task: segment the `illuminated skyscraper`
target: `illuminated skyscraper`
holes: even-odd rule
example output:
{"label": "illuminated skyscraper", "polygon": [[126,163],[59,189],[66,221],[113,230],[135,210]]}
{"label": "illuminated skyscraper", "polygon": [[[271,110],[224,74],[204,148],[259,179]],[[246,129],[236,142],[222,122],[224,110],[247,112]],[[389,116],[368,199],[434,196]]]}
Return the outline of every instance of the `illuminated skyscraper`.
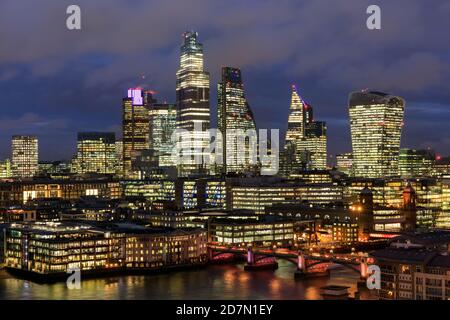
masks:
{"label": "illuminated skyscraper", "polygon": [[379,92],[362,91],[351,93],[349,97],[349,110],[352,142],[354,175],[358,177],[363,177],[374,178],[398,175],[398,161],[400,146],[401,133],[403,125],[403,121],[405,102],[402,98]]}
{"label": "illuminated skyscraper", "polygon": [[137,174],[132,165],[141,154],[143,150],[149,150],[149,107],[154,101],[150,92],[142,90],[141,88],[136,88],[134,89],[129,89],[127,97],[123,99],[123,174],[125,178],[136,178]]}
{"label": "illuminated skyscraper", "polygon": [[175,104],[165,104],[154,104],[149,108],[150,118],[150,134],[149,147],[153,152],[153,154],[157,157],[159,166],[173,166],[174,164],[171,158],[171,154],[173,146],[171,139],[172,135],[176,128],[177,122],[177,112]]}
{"label": "illuminated skyscraper", "polygon": [[252,171],[257,165],[257,146],[256,125],[252,111],[246,99],[240,69],[228,67],[222,67],[222,82],[218,84],[218,127],[222,135],[222,143],[219,143],[218,153],[222,154],[223,163],[222,170],[223,173],[236,172],[240,173]]}
{"label": "illuminated skyscraper", "polygon": [[291,103],[285,142],[283,171],[285,175],[289,176],[301,170],[322,169],[326,169],[327,159],[326,123],[313,121],[313,108],[302,99],[298,94],[295,86],[292,86]]}
{"label": "illuminated skyscraper", "polygon": [[208,169],[208,164],[201,159],[209,159],[210,155],[208,148],[209,146],[210,136],[208,130],[210,126],[209,83],[209,73],[204,71],[203,60],[203,45],[197,41],[198,33],[191,31],[183,34],[183,44],[181,48],[180,66],[176,74],[177,80],[176,97],[177,95],[177,128],[186,130],[190,132],[190,137],[183,136],[180,148],[183,159],[178,167],[180,176],[186,176],[206,173]]}
{"label": "illuminated skyscraper", "polygon": [[327,139],[326,132],[327,130],[326,123],[321,121],[314,121],[306,124],[305,129],[305,136],[295,141],[296,146],[296,150],[298,159],[302,162],[306,162],[306,168],[310,170],[321,170],[326,169],[327,163]]}
{"label": "illuminated skyscraper", "polygon": [[77,149],[77,157],[76,161],[78,168],[78,173],[88,173],[111,174],[116,174],[117,159],[116,155],[115,134],[108,132],[83,132],[78,134]]}
{"label": "illuminated skyscraper", "polygon": [[312,116],[312,109],[298,94],[295,86],[293,84],[292,88],[291,99],[290,111],[288,119],[288,126],[286,134],[285,145],[289,145],[289,142],[293,142],[297,139],[305,137],[305,128],[307,123],[313,121]]}
{"label": "illuminated skyscraper", "polygon": [[36,136],[28,136],[16,135],[12,137],[12,172],[14,177],[24,178],[29,177],[33,177],[37,173],[38,169],[38,140]]}

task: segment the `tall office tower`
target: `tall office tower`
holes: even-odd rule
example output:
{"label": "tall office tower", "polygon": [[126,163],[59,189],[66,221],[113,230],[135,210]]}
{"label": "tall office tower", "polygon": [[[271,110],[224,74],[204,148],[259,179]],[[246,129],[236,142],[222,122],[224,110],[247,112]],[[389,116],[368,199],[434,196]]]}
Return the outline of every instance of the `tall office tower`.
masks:
{"label": "tall office tower", "polygon": [[435,163],[436,156],[434,152],[430,150],[419,150],[403,148],[404,149],[400,149],[399,158],[399,176],[407,178],[425,176],[431,176]]}
{"label": "tall office tower", "polygon": [[336,155],[336,166],[337,170],[346,174],[349,176],[353,175],[352,174],[353,166],[353,157],[352,153],[344,153]]}
{"label": "tall office tower", "polygon": [[137,178],[138,174],[133,165],[142,152],[149,149],[149,106],[155,102],[152,97],[151,92],[138,88],[130,89],[129,88],[127,97],[123,99],[123,176],[130,179]]}
{"label": "tall office tower", "polygon": [[307,121],[306,110],[306,105],[297,92],[294,84],[292,87],[291,99],[290,112],[288,118],[288,126],[286,134],[285,143],[286,147],[290,142],[292,143],[296,140],[305,136],[305,126]]}
{"label": "tall office tower", "polygon": [[222,82],[218,84],[218,128],[222,134],[222,140],[219,144],[217,153],[221,153],[223,161],[222,169],[222,173],[236,172],[237,173],[252,172],[257,166],[257,145],[256,126],[253,114],[245,96],[241,73],[240,69],[228,67],[222,67]]}
{"label": "tall office tower", "polygon": [[76,160],[78,168],[78,173],[88,173],[111,174],[115,174],[116,172],[117,157],[116,156],[115,133],[109,132],[83,132],[78,133],[77,146],[77,156]]}
{"label": "tall office tower", "polygon": [[326,122],[315,122],[313,118],[313,108],[302,99],[298,94],[295,86],[292,86],[292,90],[290,112],[288,119],[288,128],[286,134],[283,164],[284,174],[288,176],[296,172],[307,169],[326,169],[327,157]]}
{"label": "tall office tower", "polygon": [[180,66],[176,74],[177,80],[176,96],[177,98],[177,128],[189,131],[190,135],[182,135],[179,146],[180,154],[182,158],[178,167],[179,176],[184,176],[204,174],[207,172],[209,165],[205,159],[209,159],[210,155],[209,149],[210,135],[208,130],[210,126],[209,83],[209,73],[204,71],[203,60],[203,45],[198,42],[196,32],[190,31],[183,34],[184,43],[181,48]]}
{"label": "tall office tower", "polygon": [[175,165],[172,159],[172,152],[173,144],[171,139],[177,124],[177,112],[175,104],[169,104],[165,103],[161,104],[156,103],[150,106],[149,110],[150,130],[149,148],[158,159],[158,165],[164,167],[173,166]]}
{"label": "tall office tower", "polygon": [[326,123],[321,121],[314,121],[306,124],[305,129],[305,137],[295,140],[297,156],[299,160],[304,163],[306,160],[306,168],[310,170],[322,170],[326,169],[327,163],[327,139],[326,132],[327,130]]}
{"label": "tall office tower", "polygon": [[38,140],[36,136],[28,136],[16,135],[12,137],[12,172],[14,177],[24,178],[29,177],[33,177],[37,173],[38,169]]}
{"label": "tall office tower", "polygon": [[365,91],[351,93],[349,97],[349,109],[353,155],[354,175],[358,177],[374,178],[398,175],[398,161],[403,120],[405,106],[405,102],[402,98],[379,92]]}

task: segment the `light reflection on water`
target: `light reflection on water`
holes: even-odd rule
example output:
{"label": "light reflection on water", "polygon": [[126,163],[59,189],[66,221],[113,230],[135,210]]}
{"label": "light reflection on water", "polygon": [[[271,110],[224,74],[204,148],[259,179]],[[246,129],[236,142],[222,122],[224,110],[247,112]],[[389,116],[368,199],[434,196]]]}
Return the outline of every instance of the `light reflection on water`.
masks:
{"label": "light reflection on water", "polygon": [[[346,269],[333,271],[330,278],[320,278],[297,281],[294,280],[295,267],[287,261],[279,260],[279,270],[272,271],[245,272],[242,265],[230,265],[210,266],[204,269],[145,276],[125,276],[82,280],[80,290],[68,290],[64,282],[51,284],[38,284],[27,280],[17,279],[9,275],[4,270],[0,270],[0,299],[76,299],[80,300],[101,299],[109,300],[114,299],[284,299],[288,300],[297,299],[320,299],[320,287],[329,284],[349,285],[352,296],[356,289],[357,274]],[[360,295],[362,299],[372,298],[368,292],[363,291]]]}

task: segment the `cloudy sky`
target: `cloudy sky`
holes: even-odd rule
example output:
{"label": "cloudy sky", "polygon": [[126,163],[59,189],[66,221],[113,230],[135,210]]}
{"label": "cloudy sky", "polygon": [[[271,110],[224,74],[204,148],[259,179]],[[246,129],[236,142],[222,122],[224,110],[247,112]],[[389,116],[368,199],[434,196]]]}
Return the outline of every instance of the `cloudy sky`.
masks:
{"label": "cloudy sky", "polygon": [[[94,0],[1,0],[0,5],[0,158],[10,157],[10,139],[12,134],[37,134],[40,140],[41,160],[69,159],[75,151],[77,131],[114,131],[120,134],[121,100],[128,87],[140,85],[155,90],[160,101],[175,102],[175,79],[182,33],[186,30],[198,30],[200,41],[204,44],[206,69],[211,73],[211,107],[213,122],[216,117],[216,88],[222,65],[242,68],[247,97],[256,117],[258,127],[285,130],[290,100],[290,85],[296,84],[303,98],[313,105],[316,119],[328,121],[329,153],[334,154],[351,150],[347,104],[348,92],[365,88],[384,91],[404,97],[407,101],[405,128],[402,139],[402,146],[420,148],[432,147],[445,156],[450,154],[450,43],[450,1],[433,0],[433,5],[423,0],[376,1],[368,0],[226,0]],[[82,12],[82,31],[66,30],[66,7],[71,4],[80,5]],[[371,4],[378,4],[382,11],[382,30],[369,31],[366,26],[366,8]]]}

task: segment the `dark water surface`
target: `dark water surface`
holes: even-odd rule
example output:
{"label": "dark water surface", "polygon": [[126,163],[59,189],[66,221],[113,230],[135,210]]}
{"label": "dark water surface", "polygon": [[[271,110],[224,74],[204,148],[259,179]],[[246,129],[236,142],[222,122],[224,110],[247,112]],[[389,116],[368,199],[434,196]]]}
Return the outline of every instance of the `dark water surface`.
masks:
{"label": "dark water surface", "polygon": [[[357,274],[347,269],[332,271],[330,278],[322,278],[298,280],[294,280],[295,267],[290,263],[280,259],[278,271],[245,272],[242,265],[231,265],[209,266],[203,269],[144,276],[118,276],[96,279],[81,280],[81,289],[75,289],[69,290],[64,282],[51,284],[39,284],[27,280],[17,279],[10,275],[4,270],[0,270],[0,299],[77,299],[81,300],[98,299],[288,299],[321,299],[320,292],[320,287],[329,284],[345,285],[350,286],[351,296],[356,290]],[[369,292],[362,290],[360,299],[367,299],[374,298]]]}

